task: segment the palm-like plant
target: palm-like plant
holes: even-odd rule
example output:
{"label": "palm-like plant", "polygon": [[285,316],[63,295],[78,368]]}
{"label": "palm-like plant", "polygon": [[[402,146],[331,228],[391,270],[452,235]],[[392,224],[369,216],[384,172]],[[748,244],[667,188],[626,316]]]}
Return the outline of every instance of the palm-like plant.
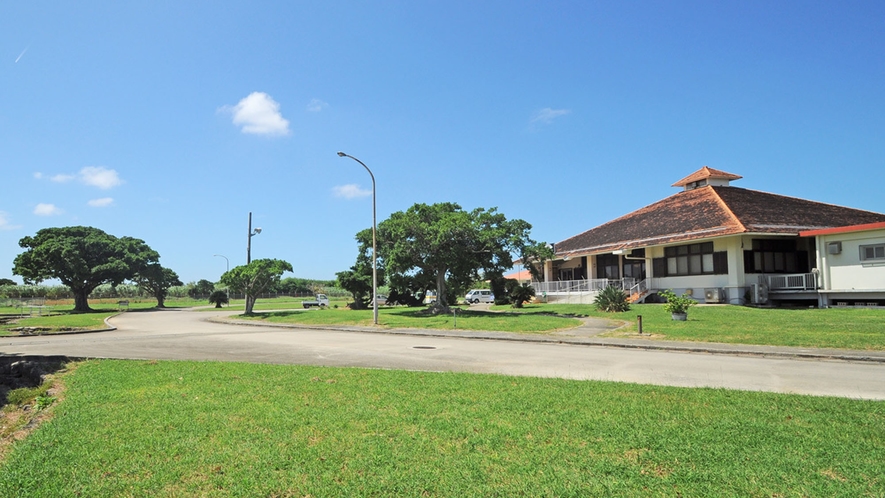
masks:
{"label": "palm-like plant", "polygon": [[510,298],[512,302],[512,306],[518,308],[522,308],[524,303],[530,301],[535,295],[535,290],[530,284],[523,284],[513,288],[510,293]]}
{"label": "palm-like plant", "polygon": [[229,304],[229,299],[226,291],[222,290],[214,290],[210,295],[208,299],[210,304],[215,304],[215,308],[222,308],[222,304]]}
{"label": "palm-like plant", "polygon": [[600,292],[596,297],[594,301],[597,310],[605,312],[624,312],[630,310],[630,305],[628,301],[628,295],[623,290],[613,286],[609,286]]}

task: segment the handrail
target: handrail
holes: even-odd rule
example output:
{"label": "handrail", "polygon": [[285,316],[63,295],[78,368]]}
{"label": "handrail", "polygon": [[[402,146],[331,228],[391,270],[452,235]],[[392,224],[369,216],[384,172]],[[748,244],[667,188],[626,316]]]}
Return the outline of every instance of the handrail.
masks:
{"label": "handrail", "polygon": [[815,275],[812,273],[804,273],[800,274],[789,274],[765,275],[765,280],[770,291],[787,290],[814,290],[817,288]]}

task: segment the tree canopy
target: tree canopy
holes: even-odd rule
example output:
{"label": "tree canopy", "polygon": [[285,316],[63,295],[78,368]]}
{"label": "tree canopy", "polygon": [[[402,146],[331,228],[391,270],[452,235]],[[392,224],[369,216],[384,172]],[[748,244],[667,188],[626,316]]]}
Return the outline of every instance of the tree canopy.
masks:
{"label": "tree canopy", "polygon": [[245,314],[252,314],[254,305],[257,298],[262,292],[279,282],[283,273],[287,271],[292,272],[293,268],[291,264],[283,260],[273,259],[259,259],[251,261],[248,265],[238,266],[229,270],[221,276],[220,282],[234,292],[244,292],[246,300]]}
{"label": "tree canopy", "polygon": [[[526,264],[544,254],[544,245],[534,241],[529,236],[531,225],[522,219],[509,220],[495,208],[465,211],[457,203],[439,203],[431,205],[417,203],[405,211],[396,212],[379,224],[377,234],[379,255],[392,287],[407,286],[409,281],[419,280],[418,286],[433,283],[438,297],[435,307],[438,311],[447,309],[450,296],[447,289],[462,291],[482,276],[499,275],[514,265],[513,255],[518,255]],[[361,252],[366,252],[366,242],[361,239]]]}
{"label": "tree canopy", "polygon": [[19,241],[19,246],[27,250],[15,257],[13,273],[21,276],[26,284],[36,284],[48,279],[57,279],[74,293],[75,311],[85,312],[91,310],[88,304],[88,294],[102,283],[117,285],[132,278],[149,264],[158,262],[159,254],[141,240],[129,237],[116,237],[96,228],[81,226],[40,229],[34,237],[26,236]]}
{"label": "tree canopy", "polygon": [[150,263],[140,270],[132,279],[139,287],[148,292],[157,299],[157,308],[165,308],[164,301],[170,287],[183,285],[178,276],[173,270],[163,267],[158,263]]}

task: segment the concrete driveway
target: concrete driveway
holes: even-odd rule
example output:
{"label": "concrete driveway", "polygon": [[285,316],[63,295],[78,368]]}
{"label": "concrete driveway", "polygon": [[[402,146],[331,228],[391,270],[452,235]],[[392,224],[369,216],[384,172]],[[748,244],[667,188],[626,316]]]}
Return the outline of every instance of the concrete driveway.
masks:
{"label": "concrete driveway", "polygon": [[0,338],[0,353],[22,355],[54,355],[130,359],[207,360],[333,366],[346,366],[434,371],[449,371],[628,382],[687,387],[709,387],[884,400],[885,396],[885,362],[815,360],[790,357],[770,357],[739,354],[708,354],[702,345],[698,352],[615,347],[601,343],[566,343],[548,338],[545,342],[495,339],[496,334],[474,334],[479,337],[449,336],[419,331],[375,331],[281,327],[219,323],[208,321],[232,313],[225,311],[165,310],[123,313],[109,320],[118,330],[70,335]]}

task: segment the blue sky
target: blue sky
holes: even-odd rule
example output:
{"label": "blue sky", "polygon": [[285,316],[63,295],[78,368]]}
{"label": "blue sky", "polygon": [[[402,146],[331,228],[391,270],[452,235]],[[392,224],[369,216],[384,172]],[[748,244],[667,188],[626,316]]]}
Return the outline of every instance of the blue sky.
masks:
{"label": "blue sky", "polygon": [[744,176],[733,185],[885,213],[885,2],[637,2],[405,1],[401,2],[5,1],[0,4],[0,277],[9,278],[20,238],[45,227],[83,225],[145,240],[184,281],[220,278],[227,255],[232,266],[245,263],[248,213],[262,233],[253,238],[252,258],[285,258],[299,277],[330,279],[356,260],[355,232],[371,226],[371,180],[360,164],[335,154],[341,150],[364,161],[376,175],[378,220],[418,202],[456,201],[466,209],[497,207],[509,217],[531,222],[535,239],[554,243],[677,192],[669,185],[705,165]]}

